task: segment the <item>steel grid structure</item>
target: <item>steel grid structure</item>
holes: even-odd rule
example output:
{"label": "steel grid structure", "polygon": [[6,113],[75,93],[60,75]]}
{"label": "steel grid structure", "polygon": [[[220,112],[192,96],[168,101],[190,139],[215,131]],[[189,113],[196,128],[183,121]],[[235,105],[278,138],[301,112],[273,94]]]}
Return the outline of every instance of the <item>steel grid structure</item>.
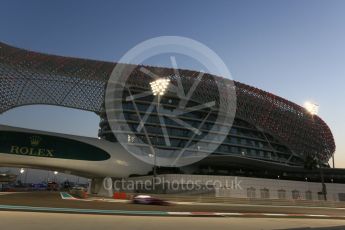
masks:
{"label": "steel grid structure", "polygon": [[[39,53],[13,47],[0,42],[0,113],[19,106],[35,104],[48,104],[92,111],[98,114],[104,112],[104,97],[107,82],[116,63],[98,61],[76,58],[64,57]],[[309,114],[303,107],[270,93],[235,81],[237,100],[237,108],[236,117],[241,119],[272,135],[286,145],[295,154],[302,156],[315,156],[323,162],[327,162],[335,151],[335,145],[332,133],[324,121],[319,116]],[[147,87],[147,77],[140,71],[138,66],[134,70],[129,82],[134,87]],[[207,83],[207,78],[202,78],[204,89],[196,93],[197,98],[216,97],[209,92],[215,92],[208,87],[214,87]],[[147,67],[158,75],[167,76],[173,76],[173,69],[154,67]],[[181,76],[198,76],[198,72],[186,70],[180,70]]]}

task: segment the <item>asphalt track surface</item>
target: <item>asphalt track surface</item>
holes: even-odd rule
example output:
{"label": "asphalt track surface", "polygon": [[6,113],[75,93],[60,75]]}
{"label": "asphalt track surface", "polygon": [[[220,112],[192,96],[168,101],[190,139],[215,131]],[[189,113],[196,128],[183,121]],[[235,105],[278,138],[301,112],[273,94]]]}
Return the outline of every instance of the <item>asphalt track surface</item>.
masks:
{"label": "asphalt track surface", "polygon": [[[83,201],[79,200],[65,200],[61,198],[60,193],[56,192],[22,192],[24,193],[2,194],[0,192],[0,205],[4,206],[8,205],[13,206],[22,206],[45,207],[62,208],[85,209],[114,210],[135,211],[153,211],[176,212],[202,212],[207,213],[207,212],[230,213],[242,213],[253,214],[254,218],[256,213],[299,214],[343,216],[345,220],[345,209],[340,208],[310,207],[269,206],[259,205],[239,205],[233,204],[221,205],[209,205],[205,204],[189,205],[174,205],[168,206],[146,205],[141,205],[122,202]],[[6,210],[4,207],[2,210]]]}
{"label": "asphalt track surface", "polygon": [[266,230],[274,229],[315,230],[336,230],[345,229],[345,220],[338,220],[302,219],[258,218],[230,218],[196,217],[173,217],[121,216],[72,214],[60,213],[17,212],[0,211],[0,223],[1,229],[20,230],[72,230],[80,229],[81,230],[111,230],[117,229],[124,230],[134,229],[147,230],[174,230],[178,229],[199,230],[216,230],[220,229],[251,230],[265,229]]}

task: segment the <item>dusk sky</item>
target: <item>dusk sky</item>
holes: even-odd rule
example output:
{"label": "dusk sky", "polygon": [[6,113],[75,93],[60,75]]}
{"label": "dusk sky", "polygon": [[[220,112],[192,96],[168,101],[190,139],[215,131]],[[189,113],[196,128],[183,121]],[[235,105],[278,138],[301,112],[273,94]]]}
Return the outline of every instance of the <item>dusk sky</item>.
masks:
{"label": "dusk sky", "polygon": [[[154,37],[167,35],[188,37],[205,44],[220,56],[231,72],[233,79],[278,95],[300,105],[309,100],[319,104],[319,115],[330,127],[334,135],[337,148],[335,156],[337,167],[345,167],[345,108],[343,104],[345,97],[345,1],[308,1],[298,0],[280,1],[276,0],[268,1],[219,1],[151,1],[61,1],[30,1],[2,0],[0,18],[0,41],[14,46],[45,53],[110,61],[117,61],[131,48],[141,42]],[[88,112],[49,106],[36,105],[13,109],[0,116],[0,123],[29,128],[89,136],[97,136],[99,117],[95,114]],[[180,63],[183,67],[188,68],[188,63]]]}

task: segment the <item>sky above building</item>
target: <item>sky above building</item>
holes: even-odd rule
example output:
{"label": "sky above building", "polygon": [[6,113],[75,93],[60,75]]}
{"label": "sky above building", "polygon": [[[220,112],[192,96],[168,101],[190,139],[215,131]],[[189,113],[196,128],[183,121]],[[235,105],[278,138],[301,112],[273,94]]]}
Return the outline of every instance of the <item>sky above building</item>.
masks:
{"label": "sky above building", "polygon": [[[128,0],[124,1],[65,1],[28,1],[2,0],[1,4],[0,25],[0,41],[14,46],[45,53],[110,61],[118,61],[126,52],[139,43],[153,37],[171,35],[192,38],[204,44],[217,53],[227,66],[235,80],[248,84],[278,95],[300,105],[309,100],[319,104],[319,115],[330,127],[333,132],[337,147],[335,158],[337,167],[345,167],[345,124],[343,120],[345,116],[345,109],[342,103],[345,99],[345,1],[312,0],[266,1],[231,1],[227,0],[207,1],[161,1],[157,0],[137,1]],[[34,105],[14,109],[0,115],[0,123],[22,127],[88,136],[97,136],[99,119],[94,113],[50,106]],[[181,67],[188,68],[190,63],[179,62]]]}

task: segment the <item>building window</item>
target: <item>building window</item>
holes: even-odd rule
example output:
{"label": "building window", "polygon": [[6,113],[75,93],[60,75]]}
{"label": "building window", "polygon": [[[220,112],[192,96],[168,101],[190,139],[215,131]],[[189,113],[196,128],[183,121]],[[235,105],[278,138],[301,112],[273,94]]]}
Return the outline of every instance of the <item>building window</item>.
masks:
{"label": "building window", "polygon": [[269,199],[269,189],[265,188],[263,189],[261,189],[261,198],[264,199]]}
{"label": "building window", "polygon": [[267,152],[267,157],[270,159],[272,159],[272,153],[271,152]]}
{"label": "building window", "polygon": [[312,192],[310,191],[306,191],[305,196],[307,201],[308,200],[312,200]]}
{"label": "building window", "polygon": [[278,199],[286,199],[286,190],[281,189],[279,190],[278,191]]}
{"label": "building window", "polygon": [[295,200],[300,198],[300,192],[297,190],[293,190],[292,193],[292,199],[294,199]]}
{"label": "building window", "polygon": [[264,156],[264,152],[263,151],[259,151],[259,157],[263,158],[262,157]]}
{"label": "building window", "polygon": [[241,139],[241,145],[246,145],[247,142],[246,139],[241,138],[240,141]]}
{"label": "building window", "polygon": [[231,152],[234,153],[238,153],[239,152],[238,147],[231,146]]}
{"label": "building window", "polygon": [[255,198],[256,196],[256,189],[252,187],[248,188],[247,189],[247,197],[250,198]]}

